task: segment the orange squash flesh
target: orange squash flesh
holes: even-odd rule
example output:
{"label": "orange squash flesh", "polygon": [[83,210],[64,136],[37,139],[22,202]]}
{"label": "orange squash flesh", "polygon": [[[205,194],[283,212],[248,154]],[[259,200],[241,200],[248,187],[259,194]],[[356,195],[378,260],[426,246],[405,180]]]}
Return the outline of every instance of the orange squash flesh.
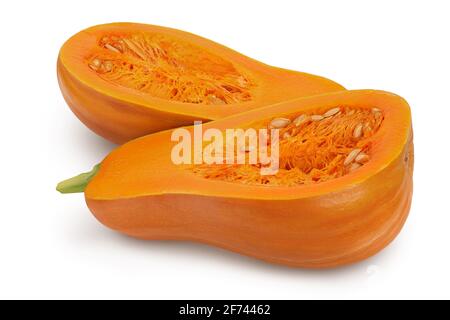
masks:
{"label": "orange squash flesh", "polygon": [[210,121],[264,106],[301,97],[343,90],[342,86],[328,79],[304,73],[268,66],[214,42],[186,32],[157,26],[131,23],[114,23],[91,27],[73,36],[61,48],[57,65],[60,88],[67,103],[81,121],[96,133],[116,143],[121,143],[146,134],[191,124],[196,120]]}
{"label": "orange squash flesh", "polygon": [[326,181],[286,186],[280,185],[260,185],[209,179],[191,170],[189,165],[174,165],[169,157],[175,142],[171,142],[171,130],[158,133],[137,139],[116,149],[102,162],[100,170],[86,188],[85,195],[89,208],[101,223],[115,230],[137,238],[197,241],[213,245],[270,262],[298,267],[321,268],[338,266],[358,261],[373,255],[390,243],[400,231],[407,217],[411,203],[413,164],[414,160],[410,109],[405,100],[391,93],[371,90],[341,92],[294,100],[233,116],[205,124],[204,129],[213,128],[224,129],[256,126],[276,118],[330,109],[339,106],[364,110],[376,107],[382,112],[384,118],[379,128],[370,137],[370,160],[356,170]]}

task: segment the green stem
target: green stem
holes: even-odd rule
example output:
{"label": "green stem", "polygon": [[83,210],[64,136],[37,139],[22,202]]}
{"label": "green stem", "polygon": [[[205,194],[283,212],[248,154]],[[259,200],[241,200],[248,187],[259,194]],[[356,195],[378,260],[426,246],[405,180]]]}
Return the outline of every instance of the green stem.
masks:
{"label": "green stem", "polygon": [[90,172],[84,173],[69,179],[65,180],[61,182],[57,185],[56,190],[63,194],[74,193],[80,193],[84,191],[89,183],[96,175],[100,168],[100,164],[97,164]]}

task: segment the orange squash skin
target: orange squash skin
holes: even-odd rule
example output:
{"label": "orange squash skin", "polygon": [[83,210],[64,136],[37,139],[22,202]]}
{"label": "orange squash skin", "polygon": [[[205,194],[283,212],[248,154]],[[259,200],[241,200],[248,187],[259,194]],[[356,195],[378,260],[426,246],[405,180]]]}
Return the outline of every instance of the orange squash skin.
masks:
{"label": "orange squash skin", "polygon": [[[147,134],[163,130],[192,124],[194,120],[210,121],[264,106],[296,98],[336,91],[345,90],[342,86],[328,79],[304,73],[287,70],[269,66],[244,56],[232,50],[211,41],[183,31],[156,26],[130,23],[114,23],[92,27],[79,33],[67,41],[62,48],[58,57],[57,68],[58,81],[65,100],[76,116],[92,131],[115,143],[122,143]],[[100,37],[109,32],[150,32],[174,37],[195,45],[215,54],[236,65],[241,70],[245,70],[258,85],[253,101],[224,105],[201,105],[158,99],[112,85],[99,78],[89,68],[86,61]]]}
{"label": "orange squash skin", "polygon": [[[387,204],[375,209],[370,209],[375,205],[349,210],[345,203],[332,208],[319,210],[323,202],[331,199],[315,199],[315,201],[289,201],[279,202],[275,200],[269,205],[256,201],[251,201],[222,198],[203,198],[196,196],[169,195],[109,201],[87,199],[88,206],[100,222],[109,227],[133,237],[149,240],[181,240],[202,242],[270,262],[296,267],[315,268],[326,268],[339,266],[359,261],[375,254],[389,244],[398,234],[407,218],[411,201],[411,184],[394,185],[407,191],[392,197]],[[189,206],[188,212],[185,205]]]}
{"label": "orange squash skin", "polygon": [[[138,139],[119,148],[104,160],[99,173],[89,185],[85,193],[88,206],[98,220],[110,228],[136,238],[196,241],[209,244],[266,261],[295,267],[326,268],[339,266],[359,261],[375,254],[389,244],[400,231],[406,220],[410,208],[412,195],[412,178],[414,158],[410,112],[407,103],[397,96],[380,91],[362,90],[344,92],[302,99],[277,105],[207,124],[220,128],[254,119],[258,114],[263,117],[313,106],[340,104],[371,105],[375,104],[386,113],[386,123],[379,133],[383,141],[376,147],[378,153],[370,163],[356,172],[334,180],[311,186],[291,187],[264,187],[198,180],[184,174],[170,163],[170,158],[161,160],[169,149],[169,143],[162,141],[170,141],[170,130]],[[151,145],[155,152],[152,156],[146,154]],[[121,176],[126,170],[128,177]]]}

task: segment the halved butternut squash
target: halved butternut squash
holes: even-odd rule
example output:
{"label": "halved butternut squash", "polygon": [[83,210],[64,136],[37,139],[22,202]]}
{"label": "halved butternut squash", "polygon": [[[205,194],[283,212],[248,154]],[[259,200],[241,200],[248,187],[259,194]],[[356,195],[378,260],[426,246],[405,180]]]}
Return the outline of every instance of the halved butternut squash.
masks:
{"label": "halved butternut squash", "polygon": [[[405,100],[391,93],[371,90],[358,90],[328,94],[295,100],[240,114],[205,124],[204,130],[214,128],[223,133],[229,128],[254,129],[275,128],[279,130],[279,171],[272,175],[259,175],[262,164],[174,164],[171,154],[176,143],[173,139],[174,130],[152,134],[127,143],[113,151],[94,172],[62,183],[58,188],[61,192],[85,191],[87,204],[98,220],[108,227],[131,236],[144,239],[165,239],[199,241],[271,262],[300,267],[318,268],[339,266],[361,260],[375,254],[393,240],[404,224],[411,204],[414,155],[410,109]],[[196,127],[183,128],[193,135]]]}
{"label": "halved butternut squash", "polygon": [[183,31],[150,25],[131,23],[114,23],[91,27],[76,34],[61,47],[57,65],[60,88],[67,103],[78,118],[93,131],[111,141],[121,143],[154,132],[191,124],[196,120],[208,121],[295,98],[343,90],[342,86],[328,79],[308,74],[272,67],[254,60],[214,42]]}

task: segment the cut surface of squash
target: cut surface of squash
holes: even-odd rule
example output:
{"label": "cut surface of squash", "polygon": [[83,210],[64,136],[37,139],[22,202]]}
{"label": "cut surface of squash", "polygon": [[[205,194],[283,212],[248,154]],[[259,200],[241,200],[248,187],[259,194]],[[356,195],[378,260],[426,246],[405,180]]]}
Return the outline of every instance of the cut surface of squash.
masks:
{"label": "cut surface of squash", "polygon": [[115,23],[91,27],[76,34],[62,46],[58,60],[58,78],[62,93],[73,112],[93,131],[114,142],[121,143],[149,133],[191,124],[195,120],[210,121],[268,105],[301,97],[343,90],[342,86],[326,78],[269,66],[209,40],[183,31],[150,25],[130,23]]}

